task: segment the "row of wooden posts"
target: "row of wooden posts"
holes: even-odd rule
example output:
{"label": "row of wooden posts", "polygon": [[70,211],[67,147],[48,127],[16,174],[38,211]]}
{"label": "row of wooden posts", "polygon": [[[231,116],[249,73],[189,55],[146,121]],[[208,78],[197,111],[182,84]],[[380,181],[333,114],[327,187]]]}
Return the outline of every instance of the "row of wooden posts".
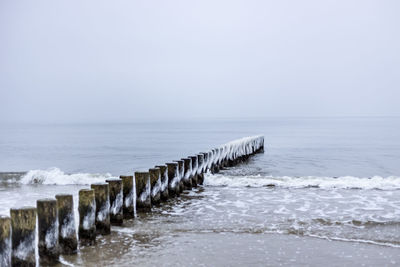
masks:
{"label": "row of wooden posts", "polygon": [[50,265],[58,262],[60,254],[76,254],[79,246],[95,245],[96,235],[106,235],[110,233],[110,225],[122,225],[124,219],[134,219],[137,212],[150,212],[153,205],[157,205],[171,198],[178,197],[184,190],[188,190],[203,184],[205,172],[217,173],[221,168],[233,166],[246,160],[253,154],[263,151],[264,145],[264,140],[263,136],[249,137],[234,141],[205,153],[199,154],[154,167],[145,172],[135,172],[133,176],[121,176],[115,179],[109,179],[102,183],[91,184],[90,189],[83,189],[79,191],[79,202],[78,206],[79,218],[78,236],[76,232],[74,213],[73,195],[67,194],[56,195],[54,199],[39,199],[36,207],[10,208],[10,216],[0,216],[0,246],[1,266],[36,266],[35,246],[36,232],[36,226],[38,231],[38,256],[41,264]]}

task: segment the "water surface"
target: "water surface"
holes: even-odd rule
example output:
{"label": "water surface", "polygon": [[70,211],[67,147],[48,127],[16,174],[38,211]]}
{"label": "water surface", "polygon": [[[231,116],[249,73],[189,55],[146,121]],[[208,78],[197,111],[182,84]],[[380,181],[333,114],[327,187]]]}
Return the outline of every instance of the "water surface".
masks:
{"label": "water surface", "polygon": [[134,221],[127,221],[124,227],[113,227],[111,236],[99,237],[97,246],[83,248],[77,256],[63,257],[63,265],[88,266],[99,264],[114,266],[142,265],[151,266],[158,264],[170,266],[183,265],[227,266],[238,265],[320,265],[327,262],[331,265],[396,265],[400,260],[400,137],[400,118],[268,118],[270,119],[195,121],[165,121],[117,124],[2,125],[0,133],[0,172],[29,172],[24,176],[18,175],[5,178],[0,186],[0,213],[8,214],[9,208],[35,203],[38,198],[53,196],[57,193],[72,193],[76,197],[79,189],[88,187],[89,183],[124,174],[128,174],[200,152],[241,137],[259,134],[265,135],[265,153],[254,156],[247,163],[207,176],[203,187],[187,192],[180,198],[171,200],[154,210],[151,214],[142,214]]}

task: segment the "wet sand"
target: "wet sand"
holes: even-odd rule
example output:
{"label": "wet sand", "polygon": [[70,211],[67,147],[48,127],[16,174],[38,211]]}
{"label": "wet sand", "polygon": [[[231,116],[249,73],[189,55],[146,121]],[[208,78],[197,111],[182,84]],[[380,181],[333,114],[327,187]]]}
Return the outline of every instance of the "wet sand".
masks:
{"label": "wet sand", "polygon": [[64,260],[76,266],[324,266],[398,266],[400,262],[400,256],[398,248],[351,242],[333,241],[309,237],[300,237],[291,235],[279,234],[216,233],[178,233],[168,242],[160,242],[155,246],[132,240],[132,245],[137,246],[129,248],[113,242],[115,237],[123,233],[117,230],[110,236],[99,240],[101,250],[97,247],[87,247],[82,250],[78,258],[64,256]]}

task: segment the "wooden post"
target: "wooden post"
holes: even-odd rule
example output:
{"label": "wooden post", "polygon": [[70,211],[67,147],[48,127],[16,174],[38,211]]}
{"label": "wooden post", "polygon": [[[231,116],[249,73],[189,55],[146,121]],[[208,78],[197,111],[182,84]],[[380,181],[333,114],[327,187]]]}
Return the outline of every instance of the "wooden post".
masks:
{"label": "wooden post", "polygon": [[184,181],[185,189],[191,190],[190,189],[192,188],[192,160],[189,156],[188,158],[183,158],[184,164]]}
{"label": "wooden post", "polygon": [[210,170],[211,174],[213,172],[212,169],[212,160],[213,160],[212,156],[212,152],[210,150],[207,155],[208,162],[207,167],[209,172]]}
{"label": "wooden post", "polygon": [[198,167],[197,156],[190,156],[190,157],[192,161],[192,178],[191,180],[192,186],[196,185],[196,187],[198,183],[197,172]]}
{"label": "wooden post", "polygon": [[123,188],[123,216],[125,219],[129,219],[134,218],[134,208],[136,205],[136,195],[134,185],[134,181],[133,176],[119,176],[122,180]]}
{"label": "wooden post", "polygon": [[110,234],[110,210],[109,191],[109,187],[108,183],[94,183],[96,184],[91,184],[91,188],[95,191],[96,211],[96,234],[106,235]]}
{"label": "wooden post", "polygon": [[136,191],[137,197],[136,207],[138,212],[147,212],[151,211],[151,193],[150,176],[149,172],[135,172]]}
{"label": "wooden post", "polygon": [[168,171],[168,179],[169,185],[168,183],[169,196],[172,197],[179,196],[180,192],[179,187],[179,176],[178,163],[174,162],[175,163],[166,163]]}
{"label": "wooden post", "polygon": [[204,154],[201,153],[197,155],[198,166],[197,177],[197,183],[200,185],[202,185],[204,181],[204,175],[203,171],[204,161]]}
{"label": "wooden post", "polygon": [[110,210],[110,221],[112,225],[117,225],[119,226],[123,224],[123,189],[122,180],[120,179],[108,179],[105,181],[109,184],[109,188]]}
{"label": "wooden post", "polygon": [[73,196],[68,194],[60,194],[56,195],[57,203],[57,207],[59,227],[59,241],[60,249],[62,254],[73,254],[77,253],[77,248],[78,244],[76,234],[74,213]]}
{"label": "wooden post", "polygon": [[81,245],[91,245],[95,244],[96,234],[96,224],[95,226],[96,209],[95,194],[94,190],[88,189],[83,189],[79,191],[79,205],[78,209],[79,213],[79,239]]}
{"label": "wooden post", "polygon": [[157,165],[159,166],[155,166],[160,169],[161,181],[161,200],[164,201],[168,200],[169,196],[168,185],[168,173],[167,166],[165,165]]}
{"label": "wooden post", "polygon": [[36,207],[25,207],[24,208],[14,209],[10,209],[11,220],[12,238],[12,252],[11,263],[13,267],[25,266],[30,267],[35,267],[36,265],[35,251],[36,223]]}
{"label": "wooden post", "polygon": [[0,215],[0,266],[9,267],[11,266],[11,219],[7,216]]}
{"label": "wooden post", "polygon": [[175,160],[177,161],[173,161],[178,163],[178,170],[179,178],[178,187],[179,193],[182,193],[184,189],[185,189],[183,180],[184,172],[184,164],[183,160]]}
{"label": "wooden post", "polygon": [[160,168],[151,168],[153,169],[149,169],[150,178],[151,188],[151,201],[152,205],[161,203],[160,202],[161,194],[161,177]]}
{"label": "wooden post", "polygon": [[57,207],[57,203],[56,199],[45,198],[47,199],[43,199],[37,200],[37,206],[38,228],[38,236],[39,242],[38,246],[39,252],[39,257],[41,265],[53,265],[59,262],[60,249],[59,246],[59,236]]}

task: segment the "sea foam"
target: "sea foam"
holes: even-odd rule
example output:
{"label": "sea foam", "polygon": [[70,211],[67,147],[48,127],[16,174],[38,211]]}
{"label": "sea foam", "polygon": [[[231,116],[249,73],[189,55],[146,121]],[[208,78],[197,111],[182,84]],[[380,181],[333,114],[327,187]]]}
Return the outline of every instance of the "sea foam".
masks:
{"label": "sea foam", "polygon": [[62,171],[58,168],[50,168],[46,170],[31,170],[21,177],[21,179],[16,182],[23,184],[36,184],[59,185],[68,185],[77,184],[84,185],[99,182],[104,182],[104,180],[112,177],[112,175],[108,173],[104,174],[77,173],[73,174],[67,174]]}
{"label": "sea foam", "polygon": [[299,177],[283,176],[263,176],[259,175],[249,176],[232,176],[219,174],[213,175],[209,173],[205,175],[204,184],[208,186],[242,187],[269,187],[292,188],[303,188],[340,189],[360,189],[369,190],[373,189],[384,190],[395,190],[400,189],[400,177],[393,176],[385,177],[378,176],[368,177],[356,177],[352,176],[332,177],[304,176]]}

